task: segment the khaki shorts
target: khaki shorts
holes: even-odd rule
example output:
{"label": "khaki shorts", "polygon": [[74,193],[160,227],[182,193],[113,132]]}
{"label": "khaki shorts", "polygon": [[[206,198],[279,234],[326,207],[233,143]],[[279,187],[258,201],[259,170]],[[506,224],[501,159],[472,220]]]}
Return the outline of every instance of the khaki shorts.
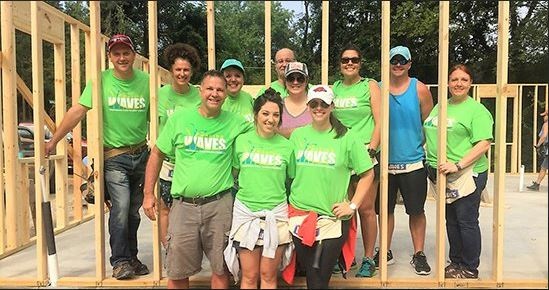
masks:
{"label": "khaki shorts", "polygon": [[[279,245],[287,244],[291,242],[291,237],[289,229],[289,225],[287,221],[277,221],[277,225],[278,237]],[[260,221],[261,230],[259,234],[259,237],[256,243],[256,246],[263,246],[264,243],[263,238],[264,229],[265,225],[265,220]],[[242,227],[240,227],[235,234],[234,241],[237,242],[241,242],[244,236],[248,235]]]}
{"label": "khaki shorts", "polygon": [[222,198],[203,205],[193,205],[174,198],[169,215],[169,221],[167,237],[167,245],[165,265],[167,269],[167,275],[170,280],[179,280],[187,278],[198,273],[202,270],[201,265],[204,252],[210,263],[212,272],[219,275],[227,273],[227,269],[224,260],[223,252],[228,242],[228,236],[231,227],[232,219],[233,198],[231,194],[225,194]]}

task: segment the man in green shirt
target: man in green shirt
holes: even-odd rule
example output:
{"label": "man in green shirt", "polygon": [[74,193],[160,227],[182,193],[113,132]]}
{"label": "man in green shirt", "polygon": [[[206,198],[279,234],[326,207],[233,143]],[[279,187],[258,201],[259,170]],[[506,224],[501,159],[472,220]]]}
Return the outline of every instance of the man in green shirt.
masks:
{"label": "man in green shirt", "polygon": [[264,93],[267,88],[269,87],[273,89],[280,94],[283,99],[288,95],[288,93],[285,87],[285,70],[288,63],[295,62],[295,54],[291,49],[287,48],[282,48],[276,52],[274,61],[275,69],[277,73],[278,79],[272,82],[269,86],[261,88],[257,95],[258,96]]}
{"label": "man in green shirt", "polygon": [[173,202],[170,211],[167,239],[167,254],[166,261],[168,281],[168,288],[189,288],[189,277],[200,272],[204,252],[210,261],[211,269],[211,288],[229,288],[229,276],[224,262],[223,251],[228,240],[226,235],[231,229],[233,197],[230,193],[234,182],[231,172],[233,146],[237,136],[253,128],[253,125],[237,114],[220,109],[226,97],[226,82],[222,73],[215,70],[205,72],[201,85],[201,106],[197,109],[178,110],[169,118],[152,151],[146,168],[143,207],[146,215],[152,220],[156,220],[156,200],[154,196],[154,185],[158,178],[161,165],[165,155],[175,156],[175,165],[171,191]]}
{"label": "man in green shirt", "polygon": [[[127,35],[118,34],[111,37],[108,43],[108,56],[113,65],[113,69],[108,69],[102,72],[101,88],[102,100],[103,122],[104,167],[105,191],[110,197],[109,229],[111,252],[110,262],[113,267],[113,277],[119,280],[131,278],[135,275],[145,275],[149,273],[148,268],[137,259],[137,233],[140,222],[139,210],[143,199],[143,181],[146,161],[148,157],[148,149],[146,139],[148,129],[149,107],[149,75],[132,67],[137,56],[132,41]],[[52,138],[46,145],[45,150],[46,156],[53,152],[57,143],[84,118],[88,110],[92,108],[92,87],[89,81],[81,95],[79,103],[71,107],[63,119]]]}

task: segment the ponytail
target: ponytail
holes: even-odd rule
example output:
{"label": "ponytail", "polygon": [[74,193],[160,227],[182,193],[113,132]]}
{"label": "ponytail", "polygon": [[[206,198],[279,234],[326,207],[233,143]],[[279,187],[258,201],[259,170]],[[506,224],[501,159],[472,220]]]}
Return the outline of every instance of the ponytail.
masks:
{"label": "ponytail", "polygon": [[335,130],[336,134],[335,139],[337,139],[345,135],[348,130],[348,128],[342,124],[340,120],[332,113],[331,112],[329,119],[331,125],[334,130]]}

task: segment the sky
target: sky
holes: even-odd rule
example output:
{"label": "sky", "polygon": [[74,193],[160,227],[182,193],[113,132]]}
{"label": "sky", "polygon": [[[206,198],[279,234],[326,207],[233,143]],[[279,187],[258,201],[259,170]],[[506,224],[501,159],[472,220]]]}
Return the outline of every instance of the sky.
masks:
{"label": "sky", "polygon": [[294,15],[298,16],[296,15],[303,13],[304,9],[303,1],[280,1],[283,7],[287,9],[292,10],[294,11]]}

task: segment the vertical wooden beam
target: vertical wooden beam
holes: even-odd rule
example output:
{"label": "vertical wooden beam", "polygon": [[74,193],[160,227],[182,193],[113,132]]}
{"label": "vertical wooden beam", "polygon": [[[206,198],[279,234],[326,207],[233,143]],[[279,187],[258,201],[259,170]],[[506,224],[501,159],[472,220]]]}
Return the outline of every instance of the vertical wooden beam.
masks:
{"label": "vertical wooden beam", "polygon": [[[0,194],[0,251],[0,255],[4,253],[5,249],[5,227],[6,229],[5,220],[5,201],[4,194]],[[3,142],[0,142],[0,158],[0,192],[3,193],[5,192],[4,183],[4,158],[3,153],[4,151]],[[2,101],[0,101],[0,137],[4,140],[3,131],[3,126],[2,128],[3,121],[2,114],[3,116]],[[1,50],[0,52],[0,70],[1,68],[3,55]],[[2,90],[2,85],[0,81],[0,93]]]}
{"label": "vertical wooden beam", "polygon": [[[95,194],[95,202],[94,206],[95,212],[95,245],[96,267],[96,282],[102,282],[105,278],[105,249],[104,208],[104,180],[103,135],[102,126],[88,126],[88,136],[90,136],[88,144],[94,164],[95,176],[94,182]],[[105,45],[101,39],[100,3],[95,1],[90,2],[90,51],[90,73],[92,89],[92,102],[93,106],[90,111],[89,118],[90,124],[103,124],[102,103],[101,76],[101,47]]]}
{"label": "vertical wooden beam", "polygon": [[[381,134],[380,145],[381,143],[380,160],[380,217],[381,221],[380,230],[380,248],[379,253],[388,253],[388,243],[387,239],[388,231],[388,165],[389,119],[389,100],[390,68],[389,64],[390,38],[390,1],[382,1],[381,12],[382,16],[381,35],[381,90],[381,124],[380,128]],[[380,277],[382,286],[386,285],[388,279],[387,264],[387,255],[380,255]]]}
{"label": "vertical wooden beam", "polygon": [[17,116],[15,112],[17,112],[16,70],[15,60],[16,61],[15,29],[13,23],[13,2],[9,1],[0,1],[1,12],[2,52],[3,56],[2,65],[2,79],[3,125],[4,159],[6,203],[6,215],[5,219],[6,237],[5,244],[8,249],[13,249],[18,245],[17,238],[17,208],[20,201],[17,186],[18,148]]}
{"label": "vertical wooden beam", "polygon": [[[439,107],[438,122],[438,140],[437,149],[438,155],[437,159],[438,165],[446,162],[447,158],[447,117],[448,75],[449,30],[449,2],[442,0],[439,4],[439,43],[438,72],[438,103]],[[440,286],[444,282],[445,254],[446,236],[445,226],[446,184],[446,176],[438,172],[437,176],[436,195],[436,260],[435,267],[437,274],[437,280]]]}
{"label": "vertical wooden beam", "polygon": [[518,169],[520,166],[517,160],[518,151],[517,151],[519,140],[518,129],[520,126],[520,119],[516,118],[521,116],[520,115],[519,103],[518,88],[512,90],[516,93],[514,93],[513,98],[513,116],[517,116],[511,120],[512,126],[512,132],[511,155],[511,160],[510,173],[514,173],[514,174],[518,173]]}
{"label": "vertical wooden beam", "polygon": [[328,82],[329,57],[329,50],[328,52],[329,44],[329,1],[322,1],[322,36],[321,43],[322,47],[321,58],[321,83],[327,86]]}
{"label": "vertical wooden beam", "polygon": [[[80,122],[72,129],[73,163],[73,175],[73,216],[75,221],[81,221],[83,216],[82,207],[82,199],[79,187],[82,183],[82,179],[77,175],[87,176],[81,163],[76,160],[82,160],[82,149],[81,145],[82,133],[82,126]],[[76,24],[70,24],[70,38],[71,60],[71,95],[72,105],[78,104],[81,91],[81,85],[80,81],[81,77],[80,56],[80,30]],[[55,119],[60,120],[60,117]]]}
{"label": "vertical wooden beam", "polygon": [[[34,128],[34,158],[35,164],[34,169],[35,173],[36,213],[36,231],[37,277],[38,281],[45,280],[47,276],[45,228],[43,226],[43,214],[41,204],[43,202],[42,193],[40,167],[43,166],[47,169],[44,146],[43,136],[45,136],[44,123],[42,114],[44,107],[43,82],[43,60],[41,30],[40,24],[38,18],[38,5],[41,3],[32,1],[31,4],[31,39],[32,71],[32,77],[33,83],[32,87],[34,108],[33,112]],[[49,188],[46,177],[46,190]]]}
{"label": "vertical wooden beam", "polygon": [[493,261],[492,265],[496,267],[492,272],[497,284],[503,283],[503,249],[504,203],[506,159],[506,117],[507,99],[504,93],[508,80],[508,57],[509,35],[509,1],[498,2],[498,37],[497,48],[497,90],[495,128],[495,153],[494,157],[495,161],[494,186],[493,237],[492,244],[493,254]]}
{"label": "vertical wooden beam", "polygon": [[[537,124],[538,118],[538,92],[537,87],[534,91],[534,99],[533,116],[532,114],[533,122],[533,127],[531,128],[534,128],[532,136],[532,141],[534,145],[537,144],[538,138],[538,132],[539,132]],[[532,150],[532,157],[533,173],[538,173],[538,159],[536,150]]]}
{"label": "vertical wooden beam", "polygon": [[[149,53],[149,61],[150,85],[150,147],[154,146],[158,133],[158,111],[156,110],[158,102],[158,82],[159,78],[158,73],[158,44],[157,21],[157,3],[154,1],[148,1],[148,16]],[[161,241],[159,228],[160,220],[158,217],[153,223],[153,280],[160,282],[162,277],[161,256]],[[158,186],[156,185],[155,196],[159,205],[161,201],[159,197],[158,190]]]}
{"label": "vertical wooden beam", "polygon": [[[521,140],[522,132],[522,120],[523,116],[522,105],[523,105],[522,100],[523,85],[519,85],[518,88],[518,93],[517,97],[518,101],[518,113],[517,115],[518,131],[517,133],[519,140]],[[518,144],[517,153],[518,154],[517,159],[519,169],[521,168],[523,164],[522,159],[522,152],[521,154],[522,146],[521,142],[522,141],[517,141]]]}
{"label": "vertical wooden beam", "polygon": [[207,5],[207,32],[208,54],[208,70],[215,69],[216,60],[215,39],[215,14],[214,1],[206,1]]}
{"label": "vertical wooden beam", "polygon": [[[59,229],[64,228],[68,223],[69,218],[68,201],[67,197],[68,193],[67,152],[67,143],[65,138],[63,138],[62,142],[58,142],[56,149],[57,154],[63,153],[63,158],[55,160],[56,202],[56,220],[55,227]],[[54,43],[54,81],[55,109],[56,121],[62,118],[66,111],[66,85],[65,74],[66,70],[65,59],[65,38],[63,34],[61,43]]]}
{"label": "vertical wooden beam", "polygon": [[271,60],[272,60],[271,43],[271,1],[264,1],[265,8],[264,13],[264,22],[265,22],[264,26],[265,32],[264,30],[265,46],[265,85],[266,87],[270,84],[271,80],[271,67],[272,69]]}

